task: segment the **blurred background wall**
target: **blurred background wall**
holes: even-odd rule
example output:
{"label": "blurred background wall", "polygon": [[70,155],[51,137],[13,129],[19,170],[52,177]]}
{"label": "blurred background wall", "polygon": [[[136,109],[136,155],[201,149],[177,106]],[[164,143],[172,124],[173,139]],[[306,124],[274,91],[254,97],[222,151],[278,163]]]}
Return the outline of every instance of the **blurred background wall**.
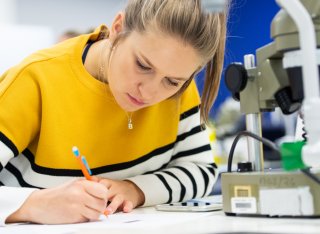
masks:
{"label": "blurred background wall", "polygon": [[0,23],[4,23],[24,25],[33,25],[49,27],[53,30],[55,36],[57,36],[68,30],[72,29],[81,31],[85,31],[104,23],[108,25],[112,22],[114,15],[124,7],[127,0],[0,0]]}
{"label": "blurred background wall", "polygon": [[101,24],[105,24],[110,25],[116,13],[123,9],[127,0],[0,0],[0,73],[2,73],[10,67],[20,62],[25,57],[35,51],[52,45],[58,41],[61,35],[70,30],[80,33],[86,33]]}

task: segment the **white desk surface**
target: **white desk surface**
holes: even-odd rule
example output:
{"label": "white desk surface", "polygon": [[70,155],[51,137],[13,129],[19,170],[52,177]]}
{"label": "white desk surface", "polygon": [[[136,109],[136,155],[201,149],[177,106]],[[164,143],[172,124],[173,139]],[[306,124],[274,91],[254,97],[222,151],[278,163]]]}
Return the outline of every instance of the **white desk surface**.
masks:
{"label": "white desk surface", "polygon": [[[122,233],[149,233],[153,234],[158,233],[166,234],[167,233],[202,234],[217,233],[215,234],[224,233],[224,234],[231,233],[259,233],[263,234],[270,233],[279,233],[283,234],[294,233],[300,234],[315,233],[320,234],[320,219],[274,218],[246,217],[235,217],[227,216],[221,211],[213,211],[207,216],[201,217],[191,221],[190,220],[185,222],[158,227],[132,228],[126,232],[125,230],[114,228],[109,231],[97,228],[97,229],[92,228],[90,229],[79,230],[76,234],[83,234]],[[134,212],[150,213],[161,212],[156,210],[153,208],[141,208],[143,209],[138,209]]]}
{"label": "white desk surface", "polygon": [[[235,217],[227,216],[221,211],[206,212],[191,218],[186,213],[166,212],[156,211],[154,207],[140,208],[133,211],[130,215],[140,215],[154,218],[139,225],[139,223],[129,222],[121,225],[101,226],[102,222],[96,223],[69,225],[10,225],[6,227],[0,227],[0,234],[23,234],[27,233],[38,234],[69,234],[73,233],[78,234],[96,234],[109,233],[107,234],[128,233],[132,234],[141,233],[149,233],[153,234],[160,233],[164,234],[173,233],[196,234],[213,233],[217,234],[238,233],[259,233],[263,234],[278,233],[297,233],[301,234],[320,233],[320,219],[274,218],[246,217]],[[164,219],[165,216],[170,217],[176,217],[171,223]],[[162,223],[157,224],[154,217],[162,218]],[[185,216],[190,218],[179,220],[176,218]],[[108,219],[104,222],[108,222]]]}

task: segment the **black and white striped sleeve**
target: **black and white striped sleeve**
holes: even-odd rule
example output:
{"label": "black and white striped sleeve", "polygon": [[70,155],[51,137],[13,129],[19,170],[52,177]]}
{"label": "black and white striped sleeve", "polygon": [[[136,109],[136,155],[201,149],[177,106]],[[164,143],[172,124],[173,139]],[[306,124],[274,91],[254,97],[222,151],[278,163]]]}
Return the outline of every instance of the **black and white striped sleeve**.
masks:
{"label": "black and white striped sleeve", "polygon": [[[1,206],[0,213],[0,226],[4,226],[6,220],[8,216],[18,209],[24,202],[31,193],[37,189],[29,188],[8,187],[0,181],[0,208]],[[4,170],[6,170],[4,167],[6,166],[10,159],[18,155],[19,153],[15,145],[1,132],[0,133],[0,178],[5,175]]]}
{"label": "black and white striped sleeve", "polygon": [[171,160],[168,164],[152,174],[147,175],[143,180],[143,184],[139,181],[131,180],[141,186],[145,196],[145,202],[144,206],[181,201],[208,195],[211,191],[216,180],[217,171],[217,167],[213,160],[214,156],[210,144],[208,132],[206,131],[205,126],[200,126],[200,114],[197,106],[181,115],[179,125],[178,136],[173,148]]}
{"label": "black and white striped sleeve", "polygon": [[19,152],[15,145],[1,132],[0,133],[0,173],[2,170],[9,161],[11,159],[15,156],[17,156]]}

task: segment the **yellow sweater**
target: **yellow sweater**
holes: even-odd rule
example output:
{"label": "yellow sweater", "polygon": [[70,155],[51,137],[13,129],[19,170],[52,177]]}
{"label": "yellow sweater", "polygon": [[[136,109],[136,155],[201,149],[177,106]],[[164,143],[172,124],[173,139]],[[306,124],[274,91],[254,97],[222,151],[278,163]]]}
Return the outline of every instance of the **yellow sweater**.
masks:
{"label": "yellow sweater", "polygon": [[81,154],[86,156],[89,165],[93,174],[113,179],[129,179],[138,185],[145,194],[147,205],[184,200],[209,194],[214,182],[215,166],[207,134],[200,128],[199,105],[199,95],[194,81],[180,98],[166,100],[156,105],[134,112],[132,118],[134,129],[128,130],[128,116],[116,103],[107,85],[95,79],[84,68],[81,58],[83,50],[88,41],[97,39],[102,26],[93,33],[68,40],[53,47],[39,51],[25,59],[22,63],[8,70],[0,79],[0,183],[5,186],[45,188],[55,186],[73,178],[83,176],[71,150],[73,146],[78,146]]}

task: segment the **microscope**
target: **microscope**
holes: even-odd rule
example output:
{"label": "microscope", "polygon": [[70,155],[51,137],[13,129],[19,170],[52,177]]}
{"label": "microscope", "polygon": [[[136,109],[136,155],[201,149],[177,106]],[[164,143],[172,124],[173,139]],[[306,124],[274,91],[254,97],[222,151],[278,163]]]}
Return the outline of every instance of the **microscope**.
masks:
{"label": "microscope", "polygon": [[285,143],[280,150],[282,165],[282,170],[264,170],[262,144],[255,138],[248,138],[248,162],[238,164],[237,171],[231,171],[231,163],[228,167],[228,172],[221,174],[221,180],[223,203],[223,209],[226,215],[232,215],[282,217],[320,217],[320,102],[319,67],[320,61],[320,51],[316,48],[320,46],[320,0],[276,0],[281,9],[272,20],[271,29],[272,42],[256,50],[256,55],[245,55],[243,65],[239,63],[234,63],[228,66],[225,72],[225,81],[234,98],[240,101],[241,112],[246,115],[246,127],[248,132],[261,137],[261,113],[280,108],[284,114],[290,114],[300,110],[303,114],[304,127],[308,137],[306,141],[300,142]]}

